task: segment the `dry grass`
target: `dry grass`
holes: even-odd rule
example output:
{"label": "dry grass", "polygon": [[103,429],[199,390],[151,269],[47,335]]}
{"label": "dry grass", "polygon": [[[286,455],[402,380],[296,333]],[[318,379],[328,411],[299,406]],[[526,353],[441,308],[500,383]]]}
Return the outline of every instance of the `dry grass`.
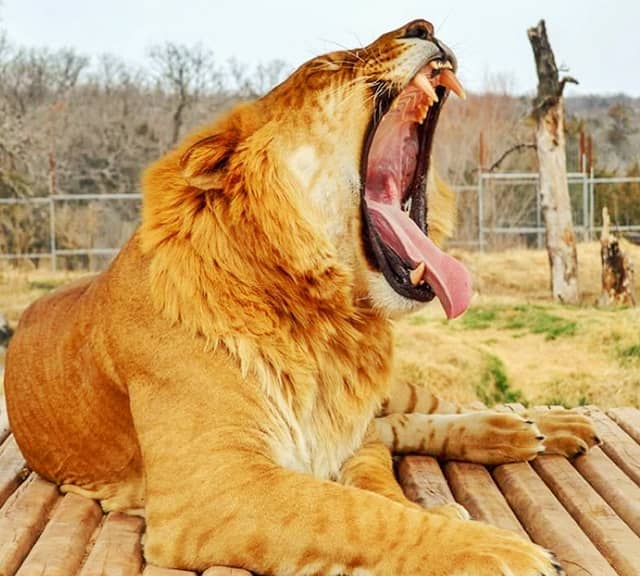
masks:
{"label": "dry grass", "polygon": [[[547,255],[544,251],[516,250],[497,253],[461,253],[457,254],[472,270],[477,293],[467,315],[448,323],[437,304],[398,323],[397,360],[399,374],[406,379],[417,380],[451,398],[468,402],[487,395],[490,400],[508,400],[511,395],[520,393],[520,399],[531,404],[550,403],[571,406],[594,402],[604,407],[627,405],[640,406],[640,308],[600,309],[595,307],[600,291],[600,267],[599,242],[579,245],[579,264],[582,305],[575,308],[549,303],[549,279]],[[623,244],[633,261],[640,262],[640,247]]]}
{"label": "dry grass", "polygon": [[[623,405],[640,406],[640,309],[599,309],[595,307],[600,289],[599,243],[579,245],[580,281],[583,303],[575,308],[549,303],[549,279],[547,257],[544,251],[516,250],[486,254],[463,252],[457,254],[472,270],[477,293],[468,314],[448,323],[439,305],[432,304],[419,313],[397,322],[397,367],[400,378],[424,384],[447,398],[464,402],[480,399],[487,401],[520,400],[534,404],[545,403],[570,405],[596,403],[604,407]],[[14,327],[21,312],[31,301],[55,287],[78,277],[79,273],[18,272],[0,268],[0,309]],[[640,262],[640,247],[625,244],[624,248],[636,263]]]}
{"label": "dry grass", "polygon": [[55,288],[67,283],[84,274],[76,272],[60,272],[56,273],[46,270],[18,270],[8,267],[0,268],[0,313],[4,314],[11,326],[15,327],[22,312],[31,302]]}

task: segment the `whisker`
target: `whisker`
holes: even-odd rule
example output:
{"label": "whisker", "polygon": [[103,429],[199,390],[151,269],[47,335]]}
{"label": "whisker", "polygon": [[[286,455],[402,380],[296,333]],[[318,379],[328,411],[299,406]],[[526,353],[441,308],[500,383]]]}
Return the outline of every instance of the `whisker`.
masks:
{"label": "whisker", "polygon": [[343,45],[338,42],[324,38],[320,39],[327,43],[332,44],[337,47],[351,55],[360,61],[360,62],[365,63],[365,61],[362,57],[358,55],[354,49],[351,49]]}
{"label": "whisker", "polygon": [[440,24],[436,27],[436,31],[437,29],[439,34],[441,30],[442,30],[449,19],[453,12],[454,11],[450,10],[447,15],[446,14]]}
{"label": "whisker", "polygon": [[332,91],[328,93],[329,98],[334,98],[337,93],[341,91],[345,91],[345,95],[339,103],[341,105],[345,103],[349,99],[356,95],[355,88],[360,84],[367,81],[363,78],[355,78],[350,80],[346,87],[344,86],[338,86]]}

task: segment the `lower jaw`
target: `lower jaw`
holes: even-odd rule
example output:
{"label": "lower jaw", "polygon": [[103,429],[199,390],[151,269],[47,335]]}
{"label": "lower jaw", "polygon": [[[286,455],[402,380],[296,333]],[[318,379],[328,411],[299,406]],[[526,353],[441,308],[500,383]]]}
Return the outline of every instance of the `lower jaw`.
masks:
{"label": "lower jaw", "polygon": [[367,288],[367,299],[371,307],[377,310],[390,319],[397,319],[408,314],[416,312],[424,307],[428,302],[411,299],[404,296],[395,291],[380,271],[368,271]]}

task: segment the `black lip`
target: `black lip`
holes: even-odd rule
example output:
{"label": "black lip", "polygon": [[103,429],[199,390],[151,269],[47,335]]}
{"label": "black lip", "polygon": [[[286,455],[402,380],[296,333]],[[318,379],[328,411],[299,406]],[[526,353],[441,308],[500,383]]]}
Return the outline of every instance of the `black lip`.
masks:
{"label": "black lip", "polygon": [[[374,102],[374,111],[365,135],[361,164],[361,196],[362,232],[365,254],[370,264],[382,272],[390,286],[399,294],[410,299],[425,302],[431,301],[436,295],[428,283],[412,286],[409,275],[413,266],[401,258],[383,242],[372,223],[366,204],[365,194],[368,158],[375,132],[383,116],[389,109],[393,101],[400,91],[389,91],[385,83],[381,82],[373,87],[375,94],[381,94]],[[411,208],[408,216],[415,222],[425,235],[428,235],[427,216],[426,185],[434,133],[442,106],[447,96],[447,90],[439,85],[436,89],[439,101],[430,106],[426,120],[417,127],[419,147],[417,164],[413,180],[406,195],[405,200],[411,199]],[[447,58],[444,54],[432,59]]]}

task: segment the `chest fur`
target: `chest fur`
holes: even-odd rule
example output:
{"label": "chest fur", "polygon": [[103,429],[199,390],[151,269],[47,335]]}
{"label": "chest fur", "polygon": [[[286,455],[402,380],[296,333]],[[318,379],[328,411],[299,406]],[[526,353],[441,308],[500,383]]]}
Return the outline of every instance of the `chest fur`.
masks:
{"label": "chest fur", "polygon": [[251,370],[257,378],[270,420],[272,458],[281,466],[326,479],[335,478],[345,460],[359,448],[377,409],[388,394],[392,349],[391,330],[387,323],[375,318],[374,322],[362,324],[347,337],[344,333],[328,340],[297,342],[296,353],[281,357],[268,356],[263,348],[252,355],[251,363],[244,362],[243,371]]}

